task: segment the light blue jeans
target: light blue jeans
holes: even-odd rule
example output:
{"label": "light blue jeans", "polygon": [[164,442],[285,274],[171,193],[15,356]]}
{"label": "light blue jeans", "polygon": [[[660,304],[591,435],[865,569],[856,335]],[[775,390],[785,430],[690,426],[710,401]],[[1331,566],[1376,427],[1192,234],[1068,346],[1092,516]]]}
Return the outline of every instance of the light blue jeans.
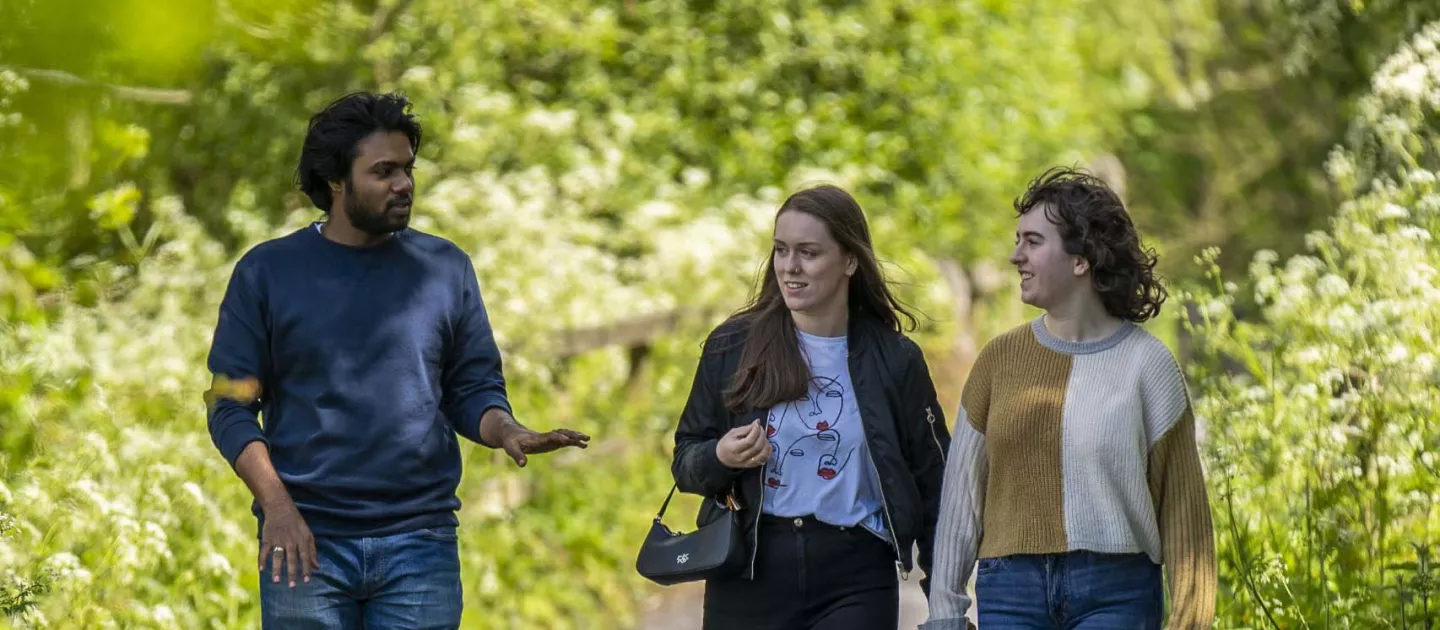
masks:
{"label": "light blue jeans", "polygon": [[1047,630],[1161,630],[1164,596],[1161,567],[1142,554],[1103,554],[1084,552],[1050,555],[1020,555],[980,559],[976,581],[976,597],[979,627],[984,629]]}
{"label": "light blue jeans", "polygon": [[273,583],[269,567],[260,574],[260,588],[263,630],[451,630],[459,627],[462,609],[462,594],[456,530],[452,527],[437,527],[372,538],[315,538],[320,568],[313,570],[309,584],[297,579],[295,588],[291,588],[283,572],[279,583]]}

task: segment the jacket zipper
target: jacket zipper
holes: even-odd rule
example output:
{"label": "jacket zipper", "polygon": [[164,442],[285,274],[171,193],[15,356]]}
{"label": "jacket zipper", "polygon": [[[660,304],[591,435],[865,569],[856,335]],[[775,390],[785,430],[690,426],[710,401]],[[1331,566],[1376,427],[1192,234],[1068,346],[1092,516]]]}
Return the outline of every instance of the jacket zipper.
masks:
{"label": "jacket zipper", "polygon": [[[761,465],[759,480],[760,489],[759,503],[755,508],[755,521],[753,531],[753,544],[749,570],[750,580],[755,580],[755,564],[758,553],[758,541],[761,517],[763,513],[766,481],[766,472],[768,468],[768,461]],[[768,428],[768,417],[766,422],[762,424],[762,428]]]}
{"label": "jacket zipper", "polygon": [[900,573],[902,581],[908,581],[909,571],[904,568],[900,549],[896,540],[898,535],[891,517],[883,487],[884,483],[878,472],[878,468],[875,464],[872,457],[866,457],[875,476],[882,500],[882,505],[891,544],[896,554],[896,566]]}
{"label": "jacket zipper", "polygon": [[[909,571],[905,568],[901,551],[898,542],[898,533],[889,509],[889,505],[884,490],[884,482],[879,473],[878,468],[874,461],[873,454],[867,454],[866,459],[874,475],[881,497],[882,509],[892,548],[895,554],[895,564],[902,581],[908,581]],[[869,433],[861,431],[869,450],[873,453],[873,449],[869,448]],[[852,348],[849,353],[851,367],[853,367],[855,352]],[[856,389],[857,403],[859,394],[857,387]]]}
{"label": "jacket zipper", "polygon": [[[896,540],[897,533],[888,506],[888,501],[885,496],[884,489],[884,484],[878,472],[878,468],[874,463],[873,458],[869,458],[870,467],[876,478],[882,501],[882,506],[889,531],[892,546],[896,555],[896,565],[902,580],[908,580],[909,571],[904,568],[901,551]],[[932,407],[926,406],[927,422],[930,428],[932,438],[941,454],[942,464],[944,464],[946,455],[935,431],[935,419]]]}
{"label": "jacket zipper", "polygon": [[946,453],[941,443],[935,430],[935,424],[936,420],[931,406],[927,406],[926,409],[927,420],[933,440],[936,445],[942,460],[942,465],[947,464],[946,459]]}

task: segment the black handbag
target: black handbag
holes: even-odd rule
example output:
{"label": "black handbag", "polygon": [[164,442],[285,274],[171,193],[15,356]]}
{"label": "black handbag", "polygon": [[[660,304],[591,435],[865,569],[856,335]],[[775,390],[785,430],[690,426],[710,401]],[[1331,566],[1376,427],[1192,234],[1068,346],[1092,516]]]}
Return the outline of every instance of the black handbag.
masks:
{"label": "black handbag", "polygon": [[640,575],[660,585],[671,585],[686,582],[729,577],[739,574],[744,567],[748,558],[737,506],[732,495],[726,497],[727,504],[718,518],[690,533],[674,532],[661,522],[677,488],[673,486],[640,549],[635,566]]}

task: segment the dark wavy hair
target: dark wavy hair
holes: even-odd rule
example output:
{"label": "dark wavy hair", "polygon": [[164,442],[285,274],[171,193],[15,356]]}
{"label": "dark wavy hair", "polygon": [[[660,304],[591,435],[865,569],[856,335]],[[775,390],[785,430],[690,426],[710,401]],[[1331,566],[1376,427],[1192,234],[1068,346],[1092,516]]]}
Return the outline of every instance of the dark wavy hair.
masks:
{"label": "dark wavy hair", "polygon": [[[749,303],[731,319],[742,324],[739,330],[747,331],[733,382],[723,394],[726,407],[736,414],[806,397],[812,375],[801,352],[792,314],[785,304],[776,275],[773,251],[757,280],[757,291]],[[855,256],[857,263],[856,271],[849,281],[847,302],[851,317],[861,315],[873,317],[886,327],[899,332],[914,328],[918,322],[891,290],[875,255],[867,220],[859,203],[847,191],[832,185],[821,185],[794,193],[778,209],[775,218],[787,212],[802,212],[821,220],[844,253]]]}
{"label": "dark wavy hair", "polygon": [[353,92],[340,97],[311,117],[301,152],[295,179],[297,185],[321,211],[329,213],[333,201],[328,182],[348,180],[359,142],[372,133],[379,131],[395,131],[405,133],[413,150],[418,153],[422,140],[421,125],[410,112],[410,101],[398,93],[380,94],[365,92]]}
{"label": "dark wavy hair", "polygon": [[1019,217],[1039,206],[1056,226],[1066,253],[1080,256],[1089,262],[1092,282],[1107,312],[1116,317],[1138,323],[1157,316],[1169,294],[1153,273],[1159,259],[1153,248],[1144,248],[1139,234],[1121,200],[1102,179],[1080,169],[1065,167],[1049,169],[1030,183],[1025,193],[1013,203]]}

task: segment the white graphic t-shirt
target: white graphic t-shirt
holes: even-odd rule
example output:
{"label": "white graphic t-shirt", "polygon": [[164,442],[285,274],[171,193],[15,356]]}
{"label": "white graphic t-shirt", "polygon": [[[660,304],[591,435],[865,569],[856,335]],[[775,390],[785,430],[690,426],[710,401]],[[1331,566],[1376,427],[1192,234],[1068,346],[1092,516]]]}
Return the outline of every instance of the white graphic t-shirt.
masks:
{"label": "white graphic t-shirt", "polygon": [[814,516],[823,522],[838,526],[862,526],[884,539],[889,539],[884,523],[881,491],[865,437],[862,422],[848,369],[848,342],[846,337],[820,337],[797,331],[802,351],[810,368],[811,382],[807,398],[778,405],[769,410],[767,432],[774,452],[765,467],[764,513],[782,517]]}

